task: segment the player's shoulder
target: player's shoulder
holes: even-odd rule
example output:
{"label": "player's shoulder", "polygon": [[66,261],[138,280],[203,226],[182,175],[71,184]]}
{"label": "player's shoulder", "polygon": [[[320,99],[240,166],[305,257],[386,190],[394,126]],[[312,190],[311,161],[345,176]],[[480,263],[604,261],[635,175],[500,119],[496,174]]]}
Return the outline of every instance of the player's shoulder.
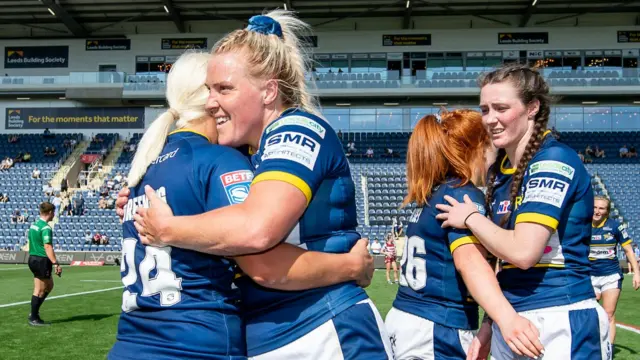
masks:
{"label": "player's shoulder", "polygon": [[533,175],[540,173],[552,173],[573,180],[576,175],[581,176],[585,176],[586,170],[580,159],[575,151],[567,145],[563,144],[552,138],[546,140],[544,144],[532,158],[528,166],[528,174]]}
{"label": "player's shoulder", "polygon": [[215,144],[201,144],[192,145],[193,157],[194,163],[197,165],[201,165],[210,166],[222,164],[237,164],[241,168],[245,168],[250,169],[249,159],[239,151],[233,148]]}
{"label": "player's shoulder", "polygon": [[265,130],[265,136],[270,137],[274,135],[289,132],[294,132],[310,136],[317,140],[321,141],[336,136],[335,133],[325,120],[313,114],[297,109],[289,109],[282,114],[282,116],[269,125]]}
{"label": "player's shoulder", "polygon": [[459,201],[463,201],[465,195],[469,196],[476,206],[479,212],[484,215],[486,214],[486,210],[484,206],[485,200],[484,193],[472,183],[468,182],[463,185],[459,185],[460,180],[451,180],[445,185],[444,194],[451,196]]}

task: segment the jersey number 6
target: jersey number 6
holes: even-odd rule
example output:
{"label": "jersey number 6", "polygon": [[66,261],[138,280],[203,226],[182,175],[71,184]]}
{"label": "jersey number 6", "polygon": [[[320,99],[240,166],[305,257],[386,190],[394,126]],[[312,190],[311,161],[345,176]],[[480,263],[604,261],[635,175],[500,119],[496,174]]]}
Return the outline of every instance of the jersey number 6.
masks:
{"label": "jersey number 6", "polygon": [[[125,287],[129,287],[137,282],[138,272],[139,272],[142,285],[142,292],[139,296],[148,297],[160,294],[160,306],[171,306],[177,304],[181,299],[181,289],[182,278],[177,278],[175,273],[171,270],[171,247],[166,247],[160,248],[149,246],[145,246],[145,256],[136,269],[135,254],[137,240],[133,238],[127,238],[122,241],[123,259],[121,263],[121,272],[123,273],[128,270],[127,274],[121,278]],[[125,289],[123,296],[122,311],[129,312],[139,308],[137,301],[138,293],[132,293],[129,289]],[[156,277],[150,278],[151,271],[156,268]]]}
{"label": "jersey number 6", "polygon": [[426,255],[425,242],[423,239],[417,236],[412,236],[406,240],[405,246],[401,260],[401,269],[400,280],[399,282],[401,286],[408,286],[415,291],[418,291],[426,286],[427,273],[426,272],[426,260],[415,255]]}

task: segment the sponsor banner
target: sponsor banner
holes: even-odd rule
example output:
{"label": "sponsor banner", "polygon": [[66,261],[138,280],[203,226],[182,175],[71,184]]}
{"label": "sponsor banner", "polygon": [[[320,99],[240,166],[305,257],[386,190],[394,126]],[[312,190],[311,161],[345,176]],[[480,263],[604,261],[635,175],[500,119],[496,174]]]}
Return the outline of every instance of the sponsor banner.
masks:
{"label": "sponsor banner", "polygon": [[620,43],[636,43],[640,42],[640,31],[618,31],[617,34],[617,42]]}
{"label": "sponsor banner", "polygon": [[102,266],[104,265],[104,261],[74,261],[69,265],[74,266]]}
{"label": "sponsor banner", "polygon": [[267,138],[262,161],[270,159],[283,159],[292,161],[300,164],[313,171],[321,147],[319,143],[309,136],[298,132],[288,131],[275,134]]}
{"label": "sponsor banner", "polygon": [[55,252],[58,263],[67,265],[72,263],[75,261],[83,261],[84,259],[84,253],[80,252],[61,252],[57,251]]}
{"label": "sponsor banner", "polygon": [[162,38],[161,41],[161,50],[173,50],[196,49],[207,49],[207,38]]}
{"label": "sponsor banner", "polygon": [[66,107],[64,108],[7,108],[5,129],[55,129],[116,129],[121,128],[144,129],[144,107],[97,107],[93,108],[73,107]]}
{"label": "sponsor banner", "polygon": [[566,182],[558,179],[547,177],[536,177],[529,180],[526,185],[525,195],[523,201],[523,203],[531,202],[544,203],[560,208],[567,194],[570,185]]}
{"label": "sponsor banner", "polygon": [[20,251],[21,252],[9,251],[0,251],[0,264],[18,264],[27,263],[28,254],[29,253]]}
{"label": "sponsor banner", "polygon": [[23,46],[17,47],[13,47],[5,47],[4,57],[4,65],[5,69],[16,68],[69,68],[69,46]]}
{"label": "sponsor banner", "polygon": [[131,39],[87,39],[85,51],[105,51],[126,50],[130,50],[131,46]]}
{"label": "sponsor banner", "polygon": [[121,252],[87,252],[81,254],[85,255],[83,259],[81,259],[85,262],[101,262],[105,265],[113,265],[120,264]]}
{"label": "sponsor banner", "polygon": [[516,44],[520,45],[525,44],[549,44],[549,36],[548,32],[522,32],[514,33],[508,32],[510,33],[498,33],[498,44],[505,45],[509,45]]}
{"label": "sponsor banner", "polygon": [[403,34],[401,35],[383,35],[382,40],[384,46],[431,46],[431,34]]}
{"label": "sponsor banner", "polygon": [[100,157],[100,155],[98,154],[85,154],[81,155],[81,161],[86,164],[90,164],[94,162],[96,159]]}
{"label": "sponsor banner", "polygon": [[248,195],[252,179],[253,179],[253,173],[248,170],[241,170],[227,173],[220,176],[220,178],[230,203],[235,204],[242,203]]}

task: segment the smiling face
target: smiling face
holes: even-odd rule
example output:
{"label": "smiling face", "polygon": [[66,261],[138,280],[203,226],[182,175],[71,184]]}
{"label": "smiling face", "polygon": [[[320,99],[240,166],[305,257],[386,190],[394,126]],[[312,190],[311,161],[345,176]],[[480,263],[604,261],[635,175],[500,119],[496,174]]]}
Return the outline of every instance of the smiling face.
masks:
{"label": "smiling face", "polygon": [[591,220],[595,223],[598,223],[608,216],[608,210],[609,204],[607,200],[600,199],[596,199],[594,202],[594,209],[593,220]]}
{"label": "smiling face", "polygon": [[230,52],[214,55],[208,63],[206,83],[210,93],[206,105],[207,112],[216,120],[218,135],[218,142],[222,145],[236,147],[249,144],[254,146],[259,142],[262,131],[265,108],[264,104],[265,92],[262,88],[265,82],[250,75],[242,51],[238,52]]}
{"label": "smiling face", "polygon": [[483,122],[489,133],[494,146],[498,148],[508,149],[517,147],[528,131],[533,128],[533,119],[529,120],[532,109],[521,101],[516,88],[508,81],[505,82],[488,84],[481,89],[480,106],[482,113]]}

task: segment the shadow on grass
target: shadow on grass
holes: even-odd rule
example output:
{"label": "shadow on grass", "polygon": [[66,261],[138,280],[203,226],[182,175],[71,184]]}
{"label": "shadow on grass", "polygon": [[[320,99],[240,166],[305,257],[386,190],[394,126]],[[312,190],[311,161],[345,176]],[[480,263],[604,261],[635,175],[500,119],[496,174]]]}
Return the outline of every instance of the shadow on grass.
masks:
{"label": "shadow on grass", "polygon": [[62,323],[72,322],[87,321],[98,321],[107,318],[120,315],[117,313],[113,313],[111,314],[90,314],[73,316],[68,318],[63,319],[51,320],[50,322],[51,324]]}

